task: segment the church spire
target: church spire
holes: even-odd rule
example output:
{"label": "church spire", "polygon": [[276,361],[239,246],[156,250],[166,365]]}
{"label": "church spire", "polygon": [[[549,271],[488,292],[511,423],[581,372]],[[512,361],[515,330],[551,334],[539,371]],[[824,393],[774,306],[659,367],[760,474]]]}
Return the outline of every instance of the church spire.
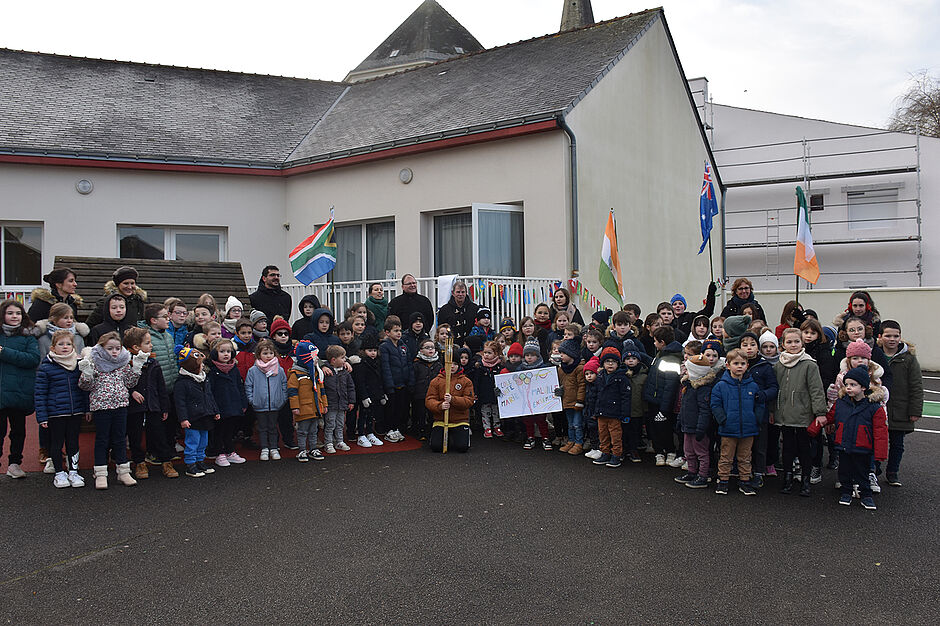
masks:
{"label": "church spire", "polygon": [[564,5],[560,28],[560,31],[564,31],[594,24],[594,19],[593,12],[590,0],[564,0]]}

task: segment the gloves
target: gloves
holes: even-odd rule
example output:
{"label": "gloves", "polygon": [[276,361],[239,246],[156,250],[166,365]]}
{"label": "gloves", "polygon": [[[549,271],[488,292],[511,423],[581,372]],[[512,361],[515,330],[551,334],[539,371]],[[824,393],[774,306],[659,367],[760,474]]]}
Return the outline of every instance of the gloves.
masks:
{"label": "gloves", "polygon": [[387,403],[388,399],[387,395],[382,394],[384,395],[382,397],[380,400],[380,404],[384,406]]}
{"label": "gloves", "polygon": [[142,369],[143,365],[146,363],[149,358],[149,353],[138,352],[137,354],[132,357],[132,369],[135,373],[139,373]]}
{"label": "gloves", "polygon": [[82,374],[86,375],[88,377],[92,377],[94,373],[94,364],[91,358],[89,357],[78,361],[78,367]]}
{"label": "gloves", "polygon": [[494,392],[497,398],[502,396],[502,392],[500,388],[499,387],[495,387]]}
{"label": "gloves", "polygon": [[371,398],[366,398],[362,400],[362,405],[364,408],[368,408],[371,406],[372,402]]}
{"label": "gloves", "polygon": [[576,408],[574,409],[583,409],[584,405],[581,403],[575,403],[574,407]]}
{"label": "gloves", "polygon": [[554,390],[554,395],[560,398],[564,396],[564,391],[562,387],[556,387]]}
{"label": "gloves", "polygon": [[701,431],[697,431],[695,434],[695,440],[698,442],[702,442],[705,437],[705,433]]}
{"label": "gloves", "polygon": [[709,283],[708,291],[709,295],[713,295],[716,293],[717,289],[717,284],[713,281]]}

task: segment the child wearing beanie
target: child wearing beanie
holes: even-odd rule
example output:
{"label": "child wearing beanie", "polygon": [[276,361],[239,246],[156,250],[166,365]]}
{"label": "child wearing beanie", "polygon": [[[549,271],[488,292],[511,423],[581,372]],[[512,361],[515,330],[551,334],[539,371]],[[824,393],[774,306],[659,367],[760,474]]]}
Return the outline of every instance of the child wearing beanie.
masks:
{"label": "child wearing beanie", "polygon": [[232,339],[236,334],[236,324],[242,316],[244,308],[240,300],[234,296],[229,295],[224,306],[224,316],[222,322],[222,337]]}
{"label": "child wearing beanie", "polygon": [[319,356],[317,347],[309,341],[304,340],[298,342],[295,348],[296,363],[290,368],[287,378],[287,396],[293,419],[296,424],[299,451],[297,457],[298,462],[307,462],[311,459],[321,462],[325,456],[316,448],[319,432],[323,427],[328,404],[324,387],[324,377],[319,365]]}
{"label": "child wearing beanie", "polygon": [[174,401],[179,422],[184,431],[184,461],[186,465],[186,475],[192,477],[202,477],[216,471],[204,463],[209,431],[221,417],[219,409],[213,395],[211,386],[203,368],[203,354],[191,347],[177,346],[176,353],[180,368],[179,377],[174,387]]}
{"label": "child wearing beanie", "polygon": [[631,392],[630,420],[624,425],[623,432],[624,459],[637,464],[642,461],[639,450],[641,443],[643,422],[647,408],[643,396],[643,392],[649,372],[649,367],[644,361],[644,357],[648,358],[642,350],[638,341],[628,340],[624,342],[623,361],[625,373],[630,382]]}
{"label": "child wearing beanie", "polygon": [[600,361],[602,369],[594,386],[593,395],[594,412],[597,417],[601,455],[592,461],[596,465],[604,465],[611,468],[620,467],[623,455],[622,440],[622,423],[629,422],[629,414],[631,403],[631,392],[629,380],[621,367],[619,350],[612,347],[607,347],[602,350]]}
{"label": "child wearing beanie", "polygon": [[704,488],[708,486],[710,473],[710,436],[712,417],[710,405],[711,392],[717,380],[718,373],[712,366],[708,358],[703,355],[696,355],[685,361],[686,375],[682,377],[681,390],[681,402],[678,420],[683,434],[685,457],[688,464],[687,474],[675,478],[676,482],[691,488]]}
{"label": "child wearing beanie", "polygon": [[559,381],[562,392],[562,404],[567,423],[567,442],[561,446],[560,451],[573,455],[580,455],[583,451],[584,436],[583,419],[583,411],[585,399],[585,382],[580,355],[580,342],[571,339],[562,341],[558,348],[562,359],[559,368]]}
{"label": "child wearing beanie", "polygon": [[[500,417],[500,426],[506,441],[511,441],[517,443],[523,443],[525,440],[525,429],[520,418],[506,418]],[[512,373],[518,370],[523,360],[523,346],[517,342],[514,342],[508,347],[505,365],[500,371],[500,374]]]}
{"label": "child wearing beanie", "polygon": [[583,374],[585,378],[585,405],[583,412],[585,435],[585,447],[588,451],[583,455],[593,461],[602,455],[599,445],[599,437],[597,417],[594,409],[595,385],[600,369],[599,356],[591,356],[583,366]]}
{"label": "child wearing beanie", "polygon": [[[552,450],[547,421],[545,414],[523,416],[522,420],[526,431],[527,438],[523,446],[527,451],[535,447],[535,428],[538,427],[544,450]],[[533,370],[545,367],[541,354],[540,346],[537,340],[530,338],[523,348],[523,360],[517,371],[524,371]]]}

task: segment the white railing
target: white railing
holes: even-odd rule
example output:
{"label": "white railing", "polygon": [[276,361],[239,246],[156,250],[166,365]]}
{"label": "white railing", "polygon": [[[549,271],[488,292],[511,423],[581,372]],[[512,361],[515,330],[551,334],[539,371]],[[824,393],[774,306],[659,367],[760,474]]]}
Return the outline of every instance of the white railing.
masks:
{"label": "white railing", "polygon": [[[551,295],[558,287],[566,285],[564,281],[550,278],[479,276],[459,277],[467,284],[470,298],[479,305],[489,307],[492,312],[494,326],[498,324],[500,317],[508,316],[517,321],[533,312],[536,305],[542,302],[549,303]],[[282,285],[282,289],[290,294],[293,302],[292,321],[298,317],[297,306],[304,295],[314,294],[324,306],[329,307],[339,319],[353,303],[364,301],[368,295],[367,290],[370,284],[377,282],[382,285],[389,300],[402,293],[399,279],[387,280],[338,282],[334,284],[326,282],[315,282],[308,286],[298,284]],[[430,299],[433,307],[437,311],[437,277],[417,278],[418,292]],[[589,317],[591,311],[587,303],[577,302],[585,318]],[[256,287],[249,287],[252,293]]]}
{"label": "white railing", "polygon": [[30,286],[16,285],[14,286],[0,285],[0,299],[15,299],[22,303],[27,310],[29,309],[31,302],[30,296],[33,290],[43,285]]}

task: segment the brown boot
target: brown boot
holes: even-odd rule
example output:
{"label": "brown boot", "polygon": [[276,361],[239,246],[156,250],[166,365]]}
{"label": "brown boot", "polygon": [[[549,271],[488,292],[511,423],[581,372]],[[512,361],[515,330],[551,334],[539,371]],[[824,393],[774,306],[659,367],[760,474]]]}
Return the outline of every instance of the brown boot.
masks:
{"label": "brown boot", "polygon": [[162,465],[162,469],[163,475],[167,478],[179,478],[179,473],[175,469],[172,462],[163,462]]}
{"label": "brown boot", "polygon": [[574,443],[568,451],[568,454],[573,455],[578,455],[582,454],[583,450],[583,446],[580,444]]}
{"label": "brown boot", "polygon": [[135,470],[134,475],[136,479],[140,480],[149,478],[149,471],[146,462],[135,463]]}
{"label": "brown boot", "polygon": [[573,441],[569,441],[562,445],[559,449],[559,451],[564,453],[569,451],[572,446],[575,445]]}

